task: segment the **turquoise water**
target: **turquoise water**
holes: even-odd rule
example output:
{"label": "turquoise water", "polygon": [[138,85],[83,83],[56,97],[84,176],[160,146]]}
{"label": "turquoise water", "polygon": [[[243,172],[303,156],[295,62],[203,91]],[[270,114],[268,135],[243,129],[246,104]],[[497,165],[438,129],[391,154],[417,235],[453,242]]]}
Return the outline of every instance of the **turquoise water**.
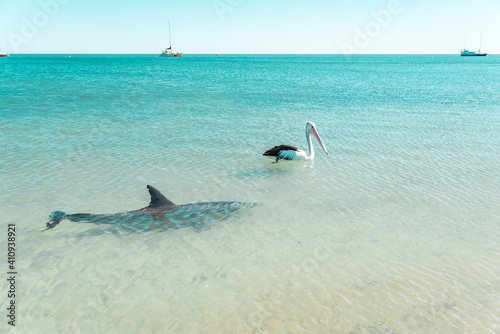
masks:
{"label": "turquoise water", "polygon": [[[1,218],[4,224],[17,224],[17,333],[54,333],[221,332],[308,333],[500,333],[500,70],[500,56],[468,58],[455,55],[305,56],[188,56],[167,60],[156,56],[48,55],[14,55],[0,60],[0,171]],[[66,221],[42,233],[51,211],[112,213],[143,208],[151,201],[145,185],[152,184],[174,202],[239,201],[260,204],[201,229],[191,227],[158,231],[89,234],[85,232],[101,226]],[[305,149],[304,122],[313,120],[330,154],[326,156],[315,142],[315,162],[273,162],[260,155],[274,145],[287,144]],[[7,306],[6,280],[1,278],[2,307]],[[6,230],[0,238],[0,248],[6,250]],[[4,317],[0,328],[10,329]]]}

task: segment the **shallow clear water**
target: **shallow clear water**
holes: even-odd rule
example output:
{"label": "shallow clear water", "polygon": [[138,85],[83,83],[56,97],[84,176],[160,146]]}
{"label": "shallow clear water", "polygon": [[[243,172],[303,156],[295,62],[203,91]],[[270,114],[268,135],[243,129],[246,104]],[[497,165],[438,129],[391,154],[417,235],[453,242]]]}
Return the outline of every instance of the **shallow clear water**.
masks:
{"label": "shallow clear water", "polygon": [[[14,56],[0,60],[0,168],[1,221],[17,225],[17,332],[130,333],[145,332],[384,333],[500,333],[500,57],[413,56],[188,56],[178,59],[162,59],[156,56]],[[145,185],[152,184],[176,204],[204,201],[240,201],[260,204],[205,227],[120,233],[85,233],[100,226],[67,221],[42,233],[51,211],[111,213],[143,208],[151,201]],[[290,144],[305,149],[304,124],[313,120],[330,154],[326,156],[317,144],[315,162],[274,164],[260,155],[276,144]],[[6,249],[7,235],[0,237],[1,249]],[[1,278],[1,292],[8,284]]]}

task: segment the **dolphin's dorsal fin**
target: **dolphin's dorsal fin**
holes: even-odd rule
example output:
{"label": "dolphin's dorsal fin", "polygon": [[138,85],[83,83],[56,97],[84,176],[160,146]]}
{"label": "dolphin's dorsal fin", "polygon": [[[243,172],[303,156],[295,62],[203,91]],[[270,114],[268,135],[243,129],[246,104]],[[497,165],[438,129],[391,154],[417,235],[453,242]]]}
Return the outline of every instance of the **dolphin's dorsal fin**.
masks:
{"label": "dolphin's dorsal fin", "polygon": [[158,190],[152,186],[151,185],[147,185],[148,190],[151,196],[151,201],[149,205],[151,207],[174,205],[176,205],[174,203],[169,200]]}

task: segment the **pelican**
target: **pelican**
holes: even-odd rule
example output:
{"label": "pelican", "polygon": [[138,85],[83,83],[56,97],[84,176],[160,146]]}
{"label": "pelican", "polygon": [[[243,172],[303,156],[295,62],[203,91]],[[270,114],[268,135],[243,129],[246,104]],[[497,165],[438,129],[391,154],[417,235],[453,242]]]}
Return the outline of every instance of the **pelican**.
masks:
{"label": "pelican", "polygon": [[322,140],[319,135],[313,122],[306,122],[305,132],[308,149],[308,153],[293,146],[288,145],[284,145],[276,146],[266,151],[263,155],[271,157],[276,159],[276,163],[280,160],[287,160],[298,161],[313,160],[315,156],[314,149],[311,140],[311,134],[314,135],[321,147],[325,152],[328,156],[328,152]]}

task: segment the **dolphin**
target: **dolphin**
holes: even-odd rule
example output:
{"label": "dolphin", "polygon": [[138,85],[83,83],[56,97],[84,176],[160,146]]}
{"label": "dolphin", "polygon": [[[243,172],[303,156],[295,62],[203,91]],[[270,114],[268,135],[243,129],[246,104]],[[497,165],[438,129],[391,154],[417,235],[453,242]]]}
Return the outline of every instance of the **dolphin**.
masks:
{"label": "dolphin", "polygon": [[146,185],[152,199],[149,206],[136,210],[113,214],[95,214],[85,213],[67,214],[61,211],[56,211],[52,212],[46,225],[47,227],[44,231],[53,228],[65,219],[76,222],[103,224],[109,224],[115,226],[110,229],[110,232],[143,231],[154,229],[175,229],[188,226],[203,227],[205,223],[226,218],[244,208],[256,206],[256,203],[248,203],[233,201],[210,202],[190,203],[177,205],[165,197],[161,192],[151,185]]}

